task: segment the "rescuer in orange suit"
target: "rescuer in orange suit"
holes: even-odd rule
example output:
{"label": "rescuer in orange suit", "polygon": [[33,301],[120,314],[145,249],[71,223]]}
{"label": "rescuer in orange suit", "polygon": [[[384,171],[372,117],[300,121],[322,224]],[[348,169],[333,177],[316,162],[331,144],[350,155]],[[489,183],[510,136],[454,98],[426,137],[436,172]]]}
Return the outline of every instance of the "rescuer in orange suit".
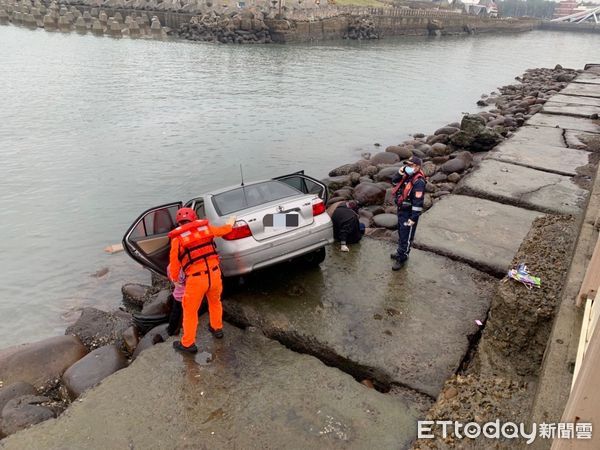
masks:
{"label": "rescuer in orange suit", "polygon": [[183,312],[183,335],[181,341],[175,341],[172,346],[177,350],[193,353],[198,351],[195,341],[198,322],[198,311],[205,295],[207,296],[210,321],[209,329],[216,338],[223,338],[222,323],[222,307],[221,303],[222,283],[218,256],[213,238],[225,235],[232,230],[235,217],[231,217],[224,226],[213,226],[206,220],[199,220],[194,210],[190,208],[180,208],[176,215],[176,220],[179,226],[168,234],[171,241],[169,277],[174,284],[179,277],[180,268],[184,271],[186,278],[185,289],[182,302]]}

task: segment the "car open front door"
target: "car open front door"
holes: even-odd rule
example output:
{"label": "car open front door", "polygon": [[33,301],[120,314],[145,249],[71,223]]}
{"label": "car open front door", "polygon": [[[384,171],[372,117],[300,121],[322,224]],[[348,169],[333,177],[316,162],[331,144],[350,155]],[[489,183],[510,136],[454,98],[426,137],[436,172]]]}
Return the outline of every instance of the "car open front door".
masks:
{"label": "car open front door", "polygon": [[182,203],[178,202],[155,207],[148,210],[141,214],[126,232],[123,239],[123,247],[128,254],[135,260],[147,268],[162,275],[166,276],[169,261],[170,241],[167,234],[176,227],[176,214],[178,209],[182,207]]}
{"label": "car open front door", "polygon": [[304,170],[298,172],[273,178],[274,179],[285,183],[305,193],[315,194],[319,196],[326,205],[328,198],[328,191],[326,185],[320,181],[304,174]]}

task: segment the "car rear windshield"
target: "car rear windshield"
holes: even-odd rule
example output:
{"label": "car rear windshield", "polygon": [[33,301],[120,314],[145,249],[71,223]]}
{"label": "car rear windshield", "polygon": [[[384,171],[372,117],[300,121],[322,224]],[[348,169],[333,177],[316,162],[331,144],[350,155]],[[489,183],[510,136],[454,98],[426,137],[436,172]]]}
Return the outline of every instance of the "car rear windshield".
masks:
{"label": "car rear windshield", "polygon": [[301,192],[294,188],[278,181],[265,181],[267,182],[258,183],[238,188],[215,195],[212,199],[214,205],[219,215],[222,216],[228,215],[238,211],[274,201],[284,198],[301,194]]}

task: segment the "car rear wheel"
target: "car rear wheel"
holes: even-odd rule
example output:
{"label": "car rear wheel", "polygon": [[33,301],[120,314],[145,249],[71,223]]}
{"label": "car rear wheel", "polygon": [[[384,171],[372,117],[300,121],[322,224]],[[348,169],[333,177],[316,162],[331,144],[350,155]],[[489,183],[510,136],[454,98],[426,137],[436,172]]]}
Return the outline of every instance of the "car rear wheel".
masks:
{"label": "car rear wheel", "polygon": [[325,246],[317,250],[302,256],[302,261],[306,264],[310,266],[317,266],[324,261],[326,254]]}

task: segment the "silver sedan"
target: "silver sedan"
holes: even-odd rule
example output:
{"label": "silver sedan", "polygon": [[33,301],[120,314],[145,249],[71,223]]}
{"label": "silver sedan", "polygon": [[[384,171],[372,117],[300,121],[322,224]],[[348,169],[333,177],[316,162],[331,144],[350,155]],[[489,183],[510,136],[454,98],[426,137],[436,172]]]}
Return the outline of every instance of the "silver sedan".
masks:
{"label": "silver sedan", "polygon": [[154,272],[165,275],[169,257],[170,244],[168,233],[176,227],[175,216],[178,209],[184,206],[193,208],[200,219],[204,218],[215,224],[220,224],[233,214],[237,219],[231,232],[215,241],[220,256],[222,273],[227,277],[246,274],[252,271],[299,257],[316,266],[325,259],[325,246],[333,242],[333,233],[331,220],[325,209],[327,198],[327,187],[319,181],[300,172],[272,179],[233,186],[204,194],[185,203],[178,202],[151,208],[140,215],[127,231],[123,239],[123,247],[132,258]]}

